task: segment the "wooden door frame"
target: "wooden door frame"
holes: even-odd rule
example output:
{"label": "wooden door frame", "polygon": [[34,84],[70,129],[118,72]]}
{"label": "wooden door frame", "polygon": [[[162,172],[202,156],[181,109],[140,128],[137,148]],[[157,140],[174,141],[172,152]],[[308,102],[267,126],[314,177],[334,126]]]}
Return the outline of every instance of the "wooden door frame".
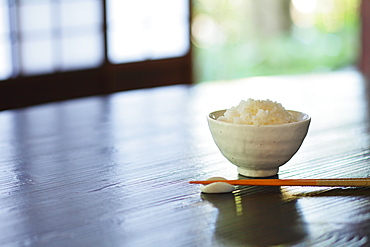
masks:
{"label": "wooden door frame", "polygon": [[[166,59],[120,64],[114,64],[110,63],[107,57],[108,51],[107,43],[106,1],[103,0],[103,9],[104,53],[105,55],[103,64],[98,68],[82,70],[63,72],[33,76],[19,76],[5,80],[0,81],[0,110],[10,109],[56,101],[89,96],[105,94],[121,91],[128,90],[177,84],[193,84],[193,73],[192,66],[193,62],[190,38],[189,41],[189,50],[184,56]],[[189,38],[190,36],[191,10],[191,0],[189,0]]]}

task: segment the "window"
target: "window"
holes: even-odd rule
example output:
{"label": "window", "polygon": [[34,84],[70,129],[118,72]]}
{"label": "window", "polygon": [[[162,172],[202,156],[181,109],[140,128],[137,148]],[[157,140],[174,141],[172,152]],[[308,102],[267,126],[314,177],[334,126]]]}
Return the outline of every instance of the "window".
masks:
{"label": "window", "polygon": [[142,61],[149,59],[160,59],[172,57],[177,57],[185,55],[189,49],[189,19],[188,2],[183,0],[178,1],[170,0],[159,0],[155,1],[149,0],[109,0],[108,3],[108,57],[111,62],[116,63],[122,63]]}
{"label": "window", "polygon": [[191,83],[190,23],[190,0],[138,0],[134,1],[122,0],[0,0],[0,110],[3,109],[69,98],[106,93],[129,89],[181,83]]}
{"label": "window", "polygon": [[5,4],[7,0],[0,0],[0,80],[2,79],[9,78],[11,75],[12,68],[11,57],[11,40],[10,35],[9,10]]}

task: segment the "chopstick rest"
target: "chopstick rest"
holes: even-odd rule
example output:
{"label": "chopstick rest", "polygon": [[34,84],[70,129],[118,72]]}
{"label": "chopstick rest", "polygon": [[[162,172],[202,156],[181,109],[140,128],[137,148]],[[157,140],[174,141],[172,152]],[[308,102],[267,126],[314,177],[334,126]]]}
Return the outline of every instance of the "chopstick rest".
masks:
{"label": "chopstick rest", "polygon": [[[232,192],[235,188],[236,187],[228,183],[222,182],[213,182],[209,184],[202,187],[201,189],[202,193],[213,194],[227,193]],[[227,179],[223,177],[212,177],[210,178],[209,178],[205,181],[227,181]]]}
{"label": "chopstick rest", "polygon": [[256,179],[234,180],[218,180],[196,181],[191,181],[188,183],[195,184],[201,184],[205,185],[217,182],[224,182],[233,185],[244,185],[267,186],[312,186],[335,187],[370,187],[370,178],[332,178],[330,179]]}

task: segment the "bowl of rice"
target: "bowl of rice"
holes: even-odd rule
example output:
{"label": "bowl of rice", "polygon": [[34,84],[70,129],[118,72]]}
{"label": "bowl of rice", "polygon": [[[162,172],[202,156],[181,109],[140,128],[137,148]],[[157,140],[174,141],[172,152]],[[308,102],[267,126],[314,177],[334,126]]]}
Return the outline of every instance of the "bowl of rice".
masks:
{"label": "bowl of rice", "polygon": [[287,110],[279,103],[269,100],[259,100],[250,99],[242,100],[238,105],[226,110],[221,110],[210,113],[207,118],[208,123],[213,139],[223,156],[233,164],[237,166],[238,173],[244,176],[253,177],[267,177],[276,175],[279,171],[279,167],[289,161],[301,146],[307,134],[311,119],[309,115],[297,111]]}

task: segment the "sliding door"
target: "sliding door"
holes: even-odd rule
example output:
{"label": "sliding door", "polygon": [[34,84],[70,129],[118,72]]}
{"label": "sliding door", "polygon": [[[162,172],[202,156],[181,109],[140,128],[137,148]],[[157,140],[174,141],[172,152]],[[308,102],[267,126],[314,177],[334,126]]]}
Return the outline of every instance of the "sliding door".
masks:
{"label": "sliding door", "polygon": [[0,0],[0,110],[71,98],[115,92],[124,90],[192,82],[190,32],[190,0],[137,0],[133,1],[123,0]]}

